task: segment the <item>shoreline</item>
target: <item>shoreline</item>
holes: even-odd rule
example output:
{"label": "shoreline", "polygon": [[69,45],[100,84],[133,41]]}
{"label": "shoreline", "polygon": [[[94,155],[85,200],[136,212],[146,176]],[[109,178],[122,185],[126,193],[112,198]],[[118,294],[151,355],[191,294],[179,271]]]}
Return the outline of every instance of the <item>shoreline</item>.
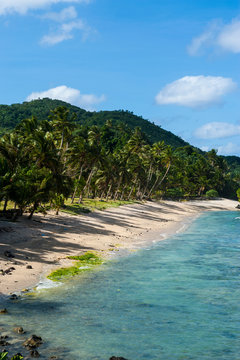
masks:
{"label": "shoreline", "polygon": [[[57,216],[52,214],[42,215],[37,214],[31,222],[25,218],[15,223],[0,220],[0,269],[5,270],[14,267],[10,274],[0,275],[0,297],[35,287],[48,274],[57,268],[71,266],[72,262],[65,256],[82,254],[88,251],[96,251],[101,256],[106,259],[122,250],[127,250],[131,251],[148,246],[158,241],[162,241],[174,234],[182,231],[203,212],[210,211],[236,211],[237,201],[225,199],[217,200],[200,200],[180,202],[169,201],[153,202],[146,202],[142,204],[134,204],[126,205],[116,208],[109,208],[103,211],[97,211],[90,214],[77,216],[61,213]],[[10,251],[15,258],[8,258],[4,255],[4,251]]]}

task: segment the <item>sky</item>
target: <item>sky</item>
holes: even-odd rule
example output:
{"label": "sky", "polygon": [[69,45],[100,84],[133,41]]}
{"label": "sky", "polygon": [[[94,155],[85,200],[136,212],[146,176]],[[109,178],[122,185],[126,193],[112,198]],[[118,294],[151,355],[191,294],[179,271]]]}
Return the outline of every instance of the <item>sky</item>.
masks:
{"label": "sky", "polygon": [[124,109],[131,111],[170,131],[196,146],[206,151],[213,148],[223,155],[240,155],[240,0],[77,0],[0,0],[0,104],[11,104],[46,97],[63,100],[91,111]]}

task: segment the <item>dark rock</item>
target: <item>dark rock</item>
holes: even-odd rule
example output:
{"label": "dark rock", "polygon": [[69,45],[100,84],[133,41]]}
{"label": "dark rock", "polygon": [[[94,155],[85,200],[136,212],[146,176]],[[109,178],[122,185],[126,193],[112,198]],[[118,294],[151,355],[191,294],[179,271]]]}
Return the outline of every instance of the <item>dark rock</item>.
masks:
{"label": "dark rock", "polygon": [[6,308],[4,309],[0,309],[0,314],[7,314],[8,312]]}
{"label": "dark rock", "polygon": [[238,209],[240,209],[240,204],[239,204],[235,207]]}
{"label": "dark rock", "polygon": [[40,346],[43,342],[42,343],[42,338],[35,335],[33,335],[23,343],[23,346],[27,348],[29,350],[31,350]]}
{"label": "dark rock", "polygon": [[12,271],[16,269],[13,267],[11,267],[5,270],[5,274],[11,274]]}
{"label": "dark rock", "polygon": [[32,266],[31,265],[27,265],[26,268],[28,269],[32,269]]}
{"label": "dark rock", "polygon": [[19,296],[15,294],[12,294],[9,299],[12,300],[18,300],[19,298]]}
{"label": "dark rock", "polygon": [[0,340],[0,346],[6,346],[10,345],[7,341],[3,340]]}
{"label": "dark rock", "polygon": [[122,357],[117,357],[113,356],[108,360],[128,360]]}
{"label": "dark rock", "polygon": [[2,336],[0,336],[0,340],[3,340],[8,339],[8,336],[6,335]]}
{"label": "dark rock", "polygon": [[13,329],[13,331],[19,334],[24,334],[25,332],[22,327],[17,327]]}
{"label": "dark rock", "polygon": [[33,350],[30,352],[30,356],[34,358],[39,358],[40,356],[39,352],[37,350]]}
{"label": "dark rock", "polygon": [[9,258],[14,258],[15,256],[9,251],[5,251],[4,253],[4,257],[5,256]]}

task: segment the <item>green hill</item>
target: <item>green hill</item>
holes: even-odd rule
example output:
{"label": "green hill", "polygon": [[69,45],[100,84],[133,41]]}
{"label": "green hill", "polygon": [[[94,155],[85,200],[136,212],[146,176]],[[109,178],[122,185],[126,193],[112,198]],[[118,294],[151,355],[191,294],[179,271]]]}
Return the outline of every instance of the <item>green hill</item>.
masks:
{"label": "green hill", "polygon": [[22,104],[4,105],[0,105],[0,132],[3,133],[12,129],[24,119],[34,116],[40,120],[47,119],[51,110],[52,110],[59,106],[64,106],[68,108],[71,114],[76,113],[76,121],[78,124],[82,124],[90,126],[93,125],[103,125],[107,120],[111,120],[114,126],[123,123],[132,129],[136,127],[140,127],[142,131],[146,134],[150,143],[152,143],[163,140],[167,144],[171,145],[175,148],[190,145],[179,137],[169,131],[165,130],[151,122],[133,114],[132,112],[122,110],[114,111],[110,111],[90,112],[62,101],[45,98],[41,100],[36,100],[29,102],[23,102]]}
{"label": "green hill", "polygon": [[[34,116],[41,120],[47,119],[51,110],[53,110],[59,106],[64,106],[69,109],[71,114],[76,114],[76,122],[81,125],[85,125],[89,126],[94,125],[99,125],[101,126],[105,124],[106,120],[111,120],[114,127],[115,125],[126,124],[131,130],[138,126],[146,134],[148,139],[151,144],[162,140],[175,148],[190,145],[179,137],[170,132],[139,116],[135,115],[131,112],[122,110],[108,111],[90,112],[60,100],[54,100],[47,98],[42,99],[34,100],[30,102],[23,102],[22,104],[0,105],[0,134],[12,129],[24,119]],[[235,175],[240,173],[240,158],[236,156],[224,156],[225,159],[230,167],[232,173]],[[203,153],[199,148],[199,152]]]}

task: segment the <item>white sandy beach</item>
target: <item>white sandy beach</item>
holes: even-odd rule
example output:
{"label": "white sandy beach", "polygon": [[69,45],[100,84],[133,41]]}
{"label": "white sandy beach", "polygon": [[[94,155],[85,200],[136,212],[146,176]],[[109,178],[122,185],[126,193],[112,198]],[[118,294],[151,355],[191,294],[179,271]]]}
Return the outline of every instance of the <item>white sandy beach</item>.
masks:
{"label": "white sandy beach", "polygon": [[[69,255],[78,255],[90,250],[99,251],[106,257],[116,252],[120,249],[134,249],[145,246],[153,241],[159,241],[180,230],[195,217],[205,211],[235,210],[238,202],[225,199],[216,200],[177,202],[170,201],[154,202],[147,202],[143,204],[126,205],[118,208],[110,208],[104,211],[97,211],[88,215],[74,216],[61,213],[57,215],[35,215],[32,222],[24,218],[15,223],[0,221],[0,269],[4,271],[13,266],[14,270],[10,274],[0,275],[0,295],[14,293],[32,287],[38,283],[41,277],[58,267],[71,265],[71,261],[65,258]],[[6,250],[14,254],[14,259],[3,256]],[[30,265],[33,269],[26,269]]]}

